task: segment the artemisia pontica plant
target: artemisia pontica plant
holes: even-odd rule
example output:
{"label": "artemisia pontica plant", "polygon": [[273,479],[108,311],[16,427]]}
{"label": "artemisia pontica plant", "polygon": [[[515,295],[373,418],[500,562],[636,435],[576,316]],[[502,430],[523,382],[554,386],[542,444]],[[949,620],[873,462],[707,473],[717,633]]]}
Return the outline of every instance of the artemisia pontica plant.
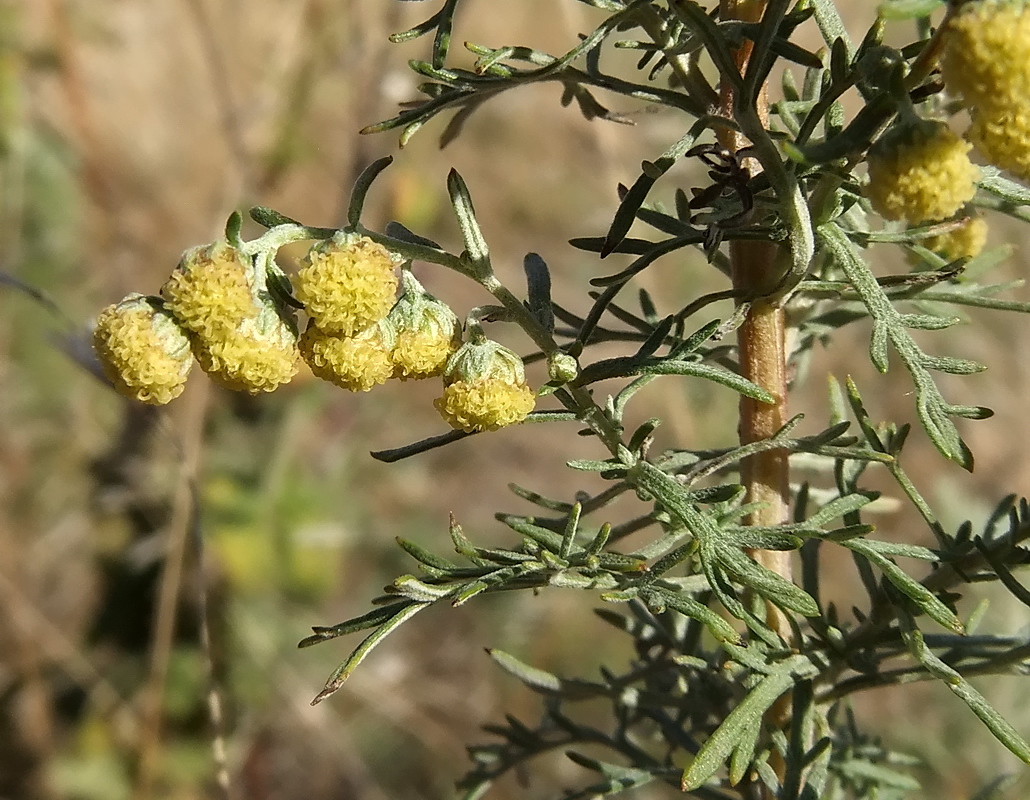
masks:
{"label": "artemisia pontica plant", "polygon": [[[993,633],[990,620],[962,602],[972,582],[998,582],[1023,604],[1030,598],[1013,569],[1030,561],[1030,507],[1014,495],[1003,496],[987,520],[946,528],[920,493],[931,477],[910,475],[903,466],[910,425],[876,421],[853,380],[832,380],[825,427],[787,415],[787,396],[813,348],[853,321],[870,326],[869,358],[882,373],[893,364],[908,373],[920,428],[949,463],[974,468],[959,427],[991,415],[988,408],[945,400],[936,375],[978,373],[981,363],[927,352],[935,332],[964,320],[962,307],[1026,314],[1030,304],[997,296],[1015,287],[986,278],[1010,248],[986,249],[989,225],[1003,217],[1030,222],[1030,2],[1019,0],[889,0],[870,29],[854,37],[831,0],[723,0],[719,6],[686,0],[585,0],[597,24],[559,56],[522,46],[466,44],[472,67],[449,64],[458,0],[444,0],[425,22],[393,37],[398,43],[433,34],[429,61],[412,61],[423,97],[365,132],[400,129],[403,143],[440,113],[455,111],[443,137],[450,142],[482,101],[521,86],[552,82],[591,119],[626,121],[600,100],[663,106],[682,123],[683,135],[624,188],[607,234],[572,240],[584,252],[631,257],[621,270],[595,278],[591,306],[581,315],[552,300],[547,266],[535,253],[525,257],[526,292],[498,280],[465,183],[452,171],[447,186],[464,244],[457,254],[394,223],[377,232],[361,224],[365,195],[390,160],[370,165],[356,184],[343,230],[308,227],[262,207],[250,212],[268,233],[243,242],[238,217],[230,219],[224,241],[188,250],[157,297],[131,295],[99,315],[95,348],[117,390],[146,403],[167,403],[181,392],[194,359],[218,384],[255,394],[290,381],[302,358],[317,376],[352,391],[367,391],[394,378],[441,380],[437,409],[456,431],[375,456],[395,461],[473,434],[522,423],[575,425],[597,441],[597,459],[568,462],[603,487],[568,501],[516,487],[536,513],[497,515],[516,537],[509,548],[479,548],[453,520],[449,533],[458,561],[403,540],[420,573],[398,577],[367,613],[315,632],[303,646],[370,630],[315,700],[328,697],[387,635],[431,604],[464,604],[482,593],[576,587],[614,605],[597,615],[634,641],[636,660],[593,680],[565,680],[494,651],[496,661],[546,698],[540,720],[491,726],[496,742],[470,749],[475,766],[460,784],[467,797],[481,797],[497,777],[555,749],[597,774],[570,797],[597,797],[664,782],[700,798],[897,798],[918,787],[903,758],[858,728],[846,705],[853,692],[925,679],[939,679],[1013,754],[1030,762],[1030,745],[971,684],[968,677],[1027,673],[1030,639]],[[715,382],[740,395],[740,444],[715,450],[651,448],[657,420],[631,422],[637,391],[672,378]],[[615,301],[642,272],[692,250],[726,276],[726,289],[700,296],[640,296],[640,314]],[[454,270],[490,291],[497,304],[469,310],[463,324],[445,302],[430,296],[408,268],[414,260]],[[924,536],[869,523],[867,473],[885,476],[925,523]],[[825,548],[847,549],[866,593],[846,611],[825,600],[819,589]],[[667,204],[647,204],[662,176],[684,159],[702,161],[708,176],[700,186],[673,187]],[[486,336],[490,325],[520,326],[536,351],[524,359]],[[313,243],[292,284],[274,259],[281,245],[301,240]],[[611,703],[608,727],[577,722],[574,703],[587,697]],[[611,47],[639,52],[635,76],[608,70]],[[532,390],[524,372],[528,361],[546,361],[547,373]],[[818,30],[826,45],[815,53],[798,43],[807,29]],[[896,247],[906,259],[867,258],[870,246]],[[621,356],[591,358],[599,342],[622,343]],[[594,392],[594,384],[616,378],[624,383],[611,397]],[[735,303],[720,320],[706,315],[721,300]]]}

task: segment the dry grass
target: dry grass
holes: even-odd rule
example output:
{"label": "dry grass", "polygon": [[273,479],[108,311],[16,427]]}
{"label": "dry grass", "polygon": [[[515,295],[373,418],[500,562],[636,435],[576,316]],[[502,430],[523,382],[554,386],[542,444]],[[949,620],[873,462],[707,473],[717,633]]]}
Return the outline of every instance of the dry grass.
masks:
{"label": "dry grass", "polygon": [[[395,219],[453,246],[458,239],[442,192],[446,171],[457,166],[472,188],[502,276],[517,284],[523,253],[537,250],[552,264],[559,301],[582,310],[594,260],[567,247],[566,238],[602,231],[615,205],[615,187],[679,135],[679,119],[639,110],[637,128],[588,123],[556,103],[558,89],[546,86],[487,104],[459,142],[441,153],[436,148],[437,123],[397,154],[393,137],[360,138],[360,126],[388,116],[413,90],[404,60],[424,53],[421,44],[393,48],[384,38],[427,13],[419,4],[264,0],[187,0],[165,3],[0,0],[0,268],[45,291],[66,317],[57,319],[19,293],[0,293],[0,605],[0,796],[32,798],[202,797],[215,793],[204,659],[198,644],[198,581],[209,584],[214,673],[226,707],[227,763],[232,795],[243,798],[446,797],[479,725],[507,710],[532,717],[538,703],[492,669],[481,647],[509,648],[525,660],[576,674],[627,655],[600,639],[583,599],[564,594],[485,600],[478,609],[431,613],[375,656],[335,698],[311,710],[307,703],[344,651],[335,643],[299,653],[293,647],[309,626],[351,617],[392,576],[410,568],[392,542],[398,534],[444,551],[448,511],[478,536],[500,537],[492,512],[523,507],[504,487],[510,481],[563,497],[590,486],[551,455],[596,456],[589,443],[565,431],[526,429],[473,440],[393,466],[370,461],[366,452],[439,432],[429,388],[407,385],[380,390],[371,402],[301,380],[274,396],[251,401],[196,385],[168,413],[131,408],[82,369],[81,335],[95,310],[132,290],[155,292],[185,247],[214,238],[232,209],[260,203],[316,225],[339,222],[352,178],[372,158],[393,152],[398,158],[370,201],[370,222]],[[985,360],[995,372],[955,386],[955,398],[996,398],[997,419],[966,428],[980,463],[971,481],[954,474],[926,450],[916,457],[924,490],[954,499],[959,480],[966,501],[952,504],[950,514],[979,513],[1001,487],[1030,486],[1030,463],[1019,430],[1029,378],[1027,337],[997,322],[977,340],[955,339],[956,354]],[[941,689],[927,689],[918,708],[919,726],[899,722],[890,735],[927,750],[941,796],[961,796],[1007,763],[992,743],[958,766],[918,736],[930,724],[957,741],[985,736]],[[562,49],[590,24],[586,7],[564,2],[553,26],[533,26],[554,3],[522,2],[518,14],[499,14],[490,0],[478,0],[464,17],[467,39]],[[732,400],[668,382],[638,412],[663,416],[662,443],[720,444],[733,434]],[[698,260],[660,264],[641,279],[663,309],[699,287],[722,288]],[[579,777],[578,767],[557,760],[544,766],[532,791],[511,785],[497,797],[543,797]],[[460,310],[486,300],[452,276],[423,271],[429,287]],[[845,367],[866,332],[817,355],[813,373]],[[998,700],[1026,730],[1022,687],[1005,685]],[[857,368],[872,398],[899,397],[898,386]],[[874,414],[911,416],[909,397],[872,403]],[[190,534],[195,497],[204,552],[202,572]],[[860,701],[872,718],[896,707],[894,696]],[[822,417],[821,386],[796,404]]]}

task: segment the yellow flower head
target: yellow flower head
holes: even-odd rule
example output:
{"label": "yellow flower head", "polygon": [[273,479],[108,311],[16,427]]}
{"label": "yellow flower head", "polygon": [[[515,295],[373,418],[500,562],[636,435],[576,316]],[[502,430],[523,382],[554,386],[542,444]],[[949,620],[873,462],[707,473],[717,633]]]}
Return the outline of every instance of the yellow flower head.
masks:
{"label": "yellow flower head", "polygon": [[458,339],[439,329],[426,328],[422,330],[405,330],[398,332],[394,349],[391,354],[392,362],[394,367],[393,376],[402,380],[427,378],[436,376],[441,374],[449,358],[455,350]]}
{"label": "yellow flower head", "polygon": [[525,382],[524,367],[521,358],[510,349],[481,336],[462,345],[449,359],[443,374],[445,388],[442,396],[433,402],[442,417],[453,427],[469,432],[497,429],[523,421],[535,406],[536,396]]}
{"label": "yellow flower head", "polygon": [[969,219],[962,225],[942,234],[921,240],[917,243],[935,252],[948,261],[954,261],[961,258],[972,258],[980,254],[986,245],[988,234],[988,223],[979,216]]}
{"label": "yellow flower head", "polygon": [[488,430],[494,430],[523,421],[535,407],[536,395],[526,384],[512,384],[496,378],[486,378],[472,382],[458,381],[445,387],[443,396],[433,402],[442,417],[454,428],[470,432]]}
{"label": "yellow flower head", "polygon": [[93,335],[93,345],[105,373],[119,393],[152,405],[164,405],[181,394],[193,362],[188,336],[164,307],[160,299],[131,293],[119,303],[109,306],[99,315]]}
{"label": "yellow flower head", "polygon": [[295,324],[291,318],[279,310],[270,302],[265,302],[258,313],[242,320],[233,331],[221,336],[194,340],[195,354],[202,368],[216,382],[228,389],[256,394],[263,391],[269,392],[290,381],[299,369],[299,356]]}
{"label": "yellow flower head", "polygon": [[386,382],[393,373],[390,351],[392,343],[392,329],[388,323],[382,322],[364,330],[351,338],[326,333],[310,321],[300,340],[300,350],[305,361],[317,377],[354,392],[370,390],[375,386]]}
{"label": "yellow flower head", "polygon": [[403,293],[387,317],[397,333],[395,343],[390,355],[394,366],[393,376],[403,380],[428,378],[442,374],[449,358],[461,343],[461,327],[457,317],[448,306],[427,293],[409,270],[402,270]]}
{"label": "yellow flower head", "polygon": [[967,155],[972,147],[942,123],[926,122],[893,127],[871,148],[868,159],[869,178],[866,193],[874,209],[884,217],[891,220],[905,219],[914,224],[943,219],[953,215],[974,196],[979,172]]}
{"label": "yellow flower head", "polygon": [[297,277],[296,297],[304,304],[308,315],[324,333],[349,336],[377,323],[385,317],[393,304],[397,288],[395,268],[404,260],[370,239],[350,233],[339,233],[332,238],[311,248]]}
{"label": "yellow flower head", "polygon": [[176,269],[161,290],[167,306],[183,326],[204,338],[217,338],[236,329],[244,318],[255,315],[258,310],[253,297],[254,274],[250,259],[224,241],[191,249],[184,253]]}
{"label": "yellow flower head", "polygon": [[1003,109],[993,104],[973,111],[973,123],[967,135],[977,148],[990,163],[1025,181],[1030,181],[1030,96],[1020,104],[1009,106]]}
{"label": "yellow flower head", "polygon": [[1006,107],[1024,103],[1030,91],[1030,4],[1024,0],[980,0],[973,2],[964,2],[950,20],[945,33],[941,65],[944,81],[950,93],[959,97],[970,107],[978,108],[988,104]]}

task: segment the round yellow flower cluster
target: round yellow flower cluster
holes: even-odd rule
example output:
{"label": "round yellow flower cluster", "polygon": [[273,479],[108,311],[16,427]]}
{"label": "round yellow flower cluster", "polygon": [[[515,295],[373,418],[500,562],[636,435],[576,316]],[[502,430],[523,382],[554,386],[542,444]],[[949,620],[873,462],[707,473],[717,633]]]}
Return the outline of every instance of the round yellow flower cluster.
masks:
{"label": "round yellow flower cluster", "polygon": [[945,233],[918,241],[922,246],[935,252],[948,261],[954,261],[961,258],[972,258],[979,254],[985,247],[988,235],[988,224],[980,217],[971,217],[961,225]]}
{"label": "round yellow flower cluster", "polygon": [[451,426],[468,432],[497,429],[524,420],[534,407],[536,396],[526,383],[523,362],[517,354],[500,344],[479,336],[462,345],[448,361],[443,374],[445,387],[443,396],[434,401],[436,408]]}
{"label": "round yellow flower cluster", "polygon": [[396,270],[405,260],[368,238],[345,231],[312,247],[297,275],[297,300],[302,301],[309,320],[303,334],[298,337],[295,317],[281,291],[286,280],[277,272],[268,247],[253,258],[225,241],[188,250],[161,290],[162,297],[130,296],[101,313],[94,334],[94,346],[106,373],[119,392],[148,403],[164,404],[181,394],[194,359],[218,383],[230,389],[252,393],[271,391],[292,379],[302,358],[317,377],[351,391],[367,391],[393,377],[404,380],[444,376],[444,393],[435,404],[447,422],[465,431],[492,430],[522,421],[535,405],[535,394],[526,386],[521,358],[478,332],[474,342],[463,345],[460,321],[448,306],[427,293],[408,269],[402,269],[400,298]]}
{"label": "round yellow flower cluster", "polygon": [[1030,180],[1030,0],[979,0],[961,4],[947,21],[941,63],[943,77],[949,92],[961,99],[971,113],[973,123],[967,135],[989,162],[1023,180]]}
{"label": "round yellow flower cluster", "polygon": [[290,380],[298,371],[299,357],[296,342],[296,323],[292,313],[273,301],[265,286],[265,276],[259,276],[249,257],[224,241],[188,250],[161,291],[170,312],[191,335],[194,354],[201,366],[217,383],[233,390],[254,393],[273,390]]}
{"label": "round yellow flower cluster", "polygon": [[[404,291],[395,304],[398,280],[394,269],[405,260],[367,237],[342,232],[312,248],[297,276],[297,297],[303,302],[310,321],[300,343],[302,356],[316,376],[352,391],[367,391],[393,377],[428,377],[441,372],[448,358],[460,342],[460,325],[449,308],[427,295],[408,270],[403,270]],[[424,314],[410,311],[434,304],[447,314],[445,346],[439,347],[441,326]],[[409,369],[413,352],[422,358],[415,370]]]}
{"label": "round yellow flower cluster", "polygon": [[393,304],[398,284],[395,269],[403,260],[369,238],[349,233],[340,233],[332,238],[311,248],[297,277],[297,299],[303,303],[310,319],[326,334],[350,336],[376,324],[385,317]]}
{"label": "round yellow flower cluster", "polygon": [[274,302],[256,273],[250,258],[224,241],[188,250],[161,290],[162,298],[132,294],[101,312],[94,331],[94,347],[104,371],[119,392],[151,404],[164,404],[181,394],[194,357],[216,382],[235,390],[251,392],[271,391],[292,378],[299,366],[295,323],[291,313]]}
{"label": "round yellow flower cluster", "polygon": [[461,344],[461,327],[458,319],[450,308],[425,291],[409,270],[403,270],[402,275],[403,292],[389,314],[389,320],[397,334],[391,353],[392,375],[402,380],[431,378],[442,374],[449,358]]}
{"label": "round yellow flower cluster", "polygon": [[972,147],[942,123],[919,120],[915,122],[906,121],[889,130],[870,150],[868,158],[869,181],[867,195],[874,209],[888,220],[906,220],[912,224],[945,219],[960,210],[975,194],[979,170],[971,163],[968,154]]}
{"label": "round yellow flower cluster", "polygon": [[93,335],[93,344],[105,374],[119,393],[150,404],[165,404],[182,393],[193,362],[189,338],[168,311],[161,299],[131,293],[120,302],[105,309],[98,318]]}
{"label": "round yellow flower cluster", "polygon": [[968,132],[970,139],[989,162],[1025,181],[1030,181],[1030,102],[1007,109],[998,109],[992,114],[974,113],[973,123]]}
{"label": "round yellow flower cluster", "polygon": [[254,270],[248,258],[225,241],[188,249],[160,291],[169,309],[185,328],[206,339],[216,338],[235,328],[240,321],[253,313]]}
{"label": "round yellow flower cluster", "polygon": [[208,338],[195,337],[194,353],[202,368],[216,382],[228,389],[255,394],[262,391],[269,392],[290,381],[299,369],[299,353],[297,343],[296,323],[291,316],[284,318],[281,310],[268,301],[256,313],[242,319],[226,336]]}
{"label": "round yellow flower cluster", "polygon": [[351,391],[368,391],[394,377],[404,381],[445,375],[444,394],[435,405],[451,426],[467,431],[492,430],[524,420],[535,403],[535,395],[525,384],[521,358],[494,342],[485,347],[492,353],[485,361],[501,361],[505,366],[468,371],[468,348],[484,348],[483,344],[461,346],[461,323],[449,307],[426,292],[408,268],[401,269],[401,296],[393,302],[398,283],[393,269],[404,260],[368,238],[342,232],[330,240],[313,247],[297,277],[297,294],[310,318],[299,344],[302,357],[317,377]]}
{"label": "round yellow flower cluster", "polygon": [[392,327],[382,321],[351,337],[335,336],[324,332],[311,321],[300,339],[302,357],[316,376],[350,391],[369,391],[375,386],[386,382],[393,375],[393,367],[390,356],[390,342],[393,337]]}
{"label": "round yellow flower cluster", "polygon": [[456,381],[446,386],[442,397],[433,402],[441,415],[452,427],[469,432],[484,430],[495,430],[524,420],[535,406],[535,393],[524,383],[510,383],[497,378],[485,378],[473,381]]}

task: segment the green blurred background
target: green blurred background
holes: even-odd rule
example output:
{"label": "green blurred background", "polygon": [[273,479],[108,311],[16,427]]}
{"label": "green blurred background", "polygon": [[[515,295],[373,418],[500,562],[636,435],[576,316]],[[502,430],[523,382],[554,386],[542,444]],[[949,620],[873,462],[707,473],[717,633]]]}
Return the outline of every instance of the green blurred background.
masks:
{"label": "green blurred background", "polygon": [[[416,95],[406,59],[425,56],[425,43],[391,46],[385,36],[420,21],[433,4],[344,0],[0,0],[0,272],[42,291],[44,303],[9,284],[0,291],[0,798],[136,799],[216,797],[208,665],[223,704],[227,764],[233,796],[247,799],[443,798],[466,767],[464,745],[486,738],[478,727],[509,711],[533,720],[540,701],[494,668],[482,648],[495,646],[565,675],[592,674],[600,662],[622,667],[631,651],[591,616],[592,598],[572,591],[481,599],[462,609],[432,609],[377,651],[335,697],[312,709],[308,702],[355,641],[342,640],[299,652],[295,645],[311,628],[360,614],[385,583],[414,567],[393,541],[399,535],[446,554],[449,511],[478,543],[506,540],[493,512],[529,509],[505,489],[509,481],[565,499],[601,484],[563,467],[566,458],[599,456],[592,443],[561,427],[530,427],[482,436],[390,466],[367,454],[443,431],[431,403],[437,386],[393,384],[356,397],[302,375],[275,395],[251,398],[216,390],[198,371],[183,397],[161,412],[126,402],[89,374],[88,328],[97,311],[130,291],[155,293],[185,248],[217,238],[230,211],[261,203],[315,226],[341,224],[349,188],[362,166],[387,153],[397,159],[370,196],[366,225],[394,219],[455,249],[459,241],[443,191],[447,170],[456,166],[470,186],[501,277],[518,290],[522,255],[539,251],[553,268],[556,300],[577,312],[587,309],[586,280],[618,268],[568,247],[568,237],[603,233],[617,202],[615,188],[682,134],[682,117],[611,98],[637,125],[588,122],[560,104],[557,86],[544,85],[486,103],[457,142],[441,152],[436,121],[399,152],[393,133],[364,138],[356,132]],[[963,427],[979,463],[968,477],[917,442],[910,463],[947,521],[982,518],[1001,493],[1030,487],[1024,403],[1030,389],[1026,330],[1015,317],[979,317],[982,335],[937,334],[950,354],[984,360],[993,370],[949,386],[953,398],[995,406],[995,420]],[[1014,763],[945,689],[923,685],[856,698],[856,713],[893,744],[918,754],[928,797],[964,797]],[[597,22],[593,11],[571,0],[467,1],[457,39],[564,51]],[[663,417],[659,446],[728,445],[735,433],[735,400],[728,392],[673,379],[642,395],[636,415]],[[864,359],[868,330],[857,326],[810,365],[815,380],[796,399],[813,433],[825,417],[823,373],[855,374],[876,416],[913,417],[905,376],[877,377]],[[723,283],[697,256],[659,263],[640,278],[664,313]],[[538,762],[528,786],[506,782],[495,797],[552,797],[585,778],[585,771],[559,755]],[[489,297],[455,276],[420,265],[422,281],[461,314]],[[1012,677],[984,689],[1025,734],[1030,732],[1026,682]],[[995,596],[991,630],[1026,633],[1027,609]],[[889,537],[924,542],[919,524],[904,511],[879,519]],[[206,587],[211,621],[210,660],[200,641],[200,590]],[[858,584],[842,559],[834,583],[844,601]],[[660,199],[698,175],[687,165],[661,188]],[[999,223],[994,242],[1015,241],[1021,233]],[[1006,269],[1013,278],[1023,270],[1019,250]],[[195,531],[205,544],[202,565],[190,534]],[[302,253],[287,249],[280,258],[289,268]],[[612,512],[634,513],[630,498]]]}

